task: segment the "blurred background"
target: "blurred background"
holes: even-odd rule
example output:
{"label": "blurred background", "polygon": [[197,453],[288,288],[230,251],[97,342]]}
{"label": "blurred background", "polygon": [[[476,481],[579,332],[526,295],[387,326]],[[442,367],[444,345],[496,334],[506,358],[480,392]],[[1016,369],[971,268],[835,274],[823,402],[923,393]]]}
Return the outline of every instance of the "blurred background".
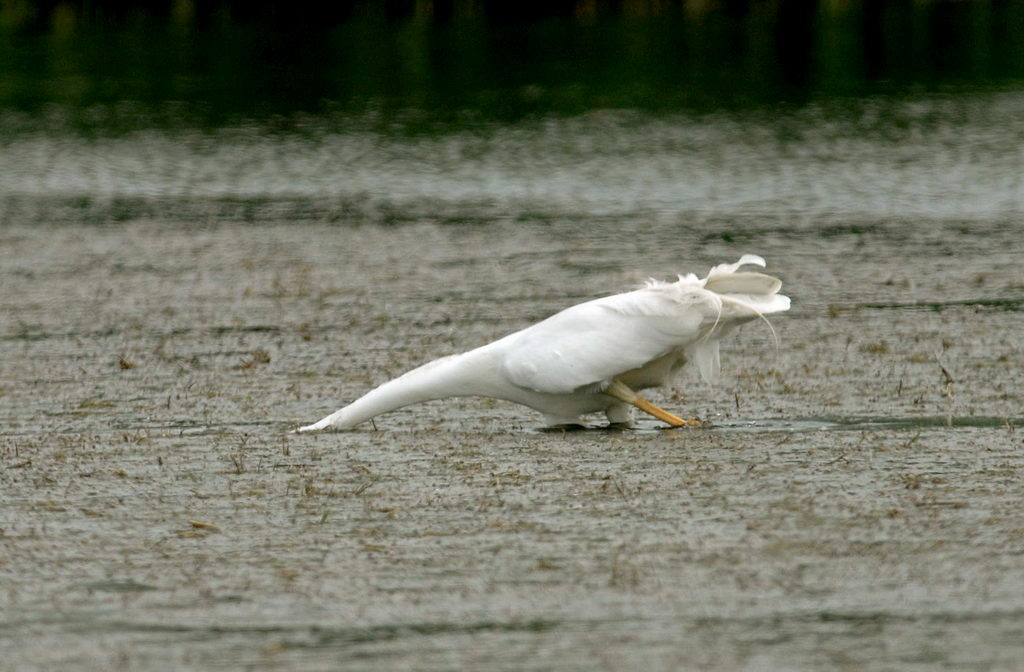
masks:
{"label": "blurred background", "polygon": [[1,0],[0,7],[0,212],[4,218],[37,216],[38,197],[67,199],[71,209],[47,212],[47,219],[128,219],[154,212],[185,219],[208,216],[384,221],[576,215],[810,215],[1005,216],[1022,210],[1020,171],[1024,129],[1024,3],[1015,0],[951,2],[575,0],[518,3],[466,0],[311,3],[174,0],[156,3]]}
{"label": "blurred background", "polygon": [[[936,92],[1018,85],[1024,73],[1024,2],[857,2],[842,0],[784,2],[632,0],[562,0],[516,3],[487,0],[406,0],[311,3],[173,0],[161,2],[39,2],[4,0],[0,7],[4,67],[0,80],[0,104],[9,109],[36,113],[57,106],[84,128],[123,130],[161,120],[213,125],[242,120],[298,122],[300,115],[418,111],[435,122],[514,121],[532,115],[569,115],[600,108],[700,112],[831,101],[844,97]],[[131,111],[116,106],[132,102]]]}

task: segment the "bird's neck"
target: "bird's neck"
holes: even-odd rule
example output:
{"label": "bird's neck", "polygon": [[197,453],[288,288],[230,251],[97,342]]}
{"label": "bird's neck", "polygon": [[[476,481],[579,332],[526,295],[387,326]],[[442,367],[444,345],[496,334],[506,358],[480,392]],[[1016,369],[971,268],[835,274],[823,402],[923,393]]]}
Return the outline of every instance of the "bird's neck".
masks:
{"label": "bird's neck", "polygon": [[342,429],[352,427],[378,415],[413,404],[447,397],[483,395],[493,395],[498,382],[495,367],[489,361],[489,354],[484,347],[470,352],[453,355],[432,361],[378,387],[337,412],[331,424]]}

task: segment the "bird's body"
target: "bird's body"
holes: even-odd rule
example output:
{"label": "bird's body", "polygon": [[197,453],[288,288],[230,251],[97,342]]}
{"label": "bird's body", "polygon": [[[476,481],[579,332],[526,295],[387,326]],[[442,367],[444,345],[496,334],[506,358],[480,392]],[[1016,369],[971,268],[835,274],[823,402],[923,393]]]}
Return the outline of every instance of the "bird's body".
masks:
{"label": "bird's body", "polygon": [[[765,265],[763,258],[745,254],[737,263],[715,266],[703,280],[690,273],[673,283],[650,281],[645,288],[577,304],[529,327],[471,351],[434,360],[380,386],[349,405],[298,431],[310,431],[332,427],[348,429],[383,413],[415,403],[448,397],[483,396],[519,403],[541,412],[548,424],[578,424],[582,415],[604,411],[611,423],[631,423],[631,404],[677,425],[678,418],[637,397],[631,391],[666,385],[687,361],[696,361],[704,378],[711,381],[719,372],[719,339],[740,323],[789,309],[789,298],[779,294],[780,281],[764,274],[738,271],[745,264]],[[662,411],[663,417],[638,402]]]}

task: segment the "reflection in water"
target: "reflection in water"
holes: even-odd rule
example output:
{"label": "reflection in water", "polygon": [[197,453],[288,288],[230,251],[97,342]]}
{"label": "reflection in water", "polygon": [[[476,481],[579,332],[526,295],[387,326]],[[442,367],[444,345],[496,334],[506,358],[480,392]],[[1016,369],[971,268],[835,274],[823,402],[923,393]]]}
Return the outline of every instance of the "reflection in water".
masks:
{"label": "reflection in water", "polygon": [[[56,103],[84,127],[110,130],[188,121],[212,124],[282,115],[285,127],[300,121],[292,115],[418,110],[430,119],[462,124],[477,118],[508,121],[535,114],[574,114],[593,109],[636,108],[658,111],[710,111],[755,105],[796,104],[828,98],[1019,84],[1024,77],[1024,7],[1021,2],[824,3],[677,3],[653,0],[607,11],[600,2],[555,2],[533,10],[496,2],[333,3],[316,11],[305,4],[175,1],[158,10],[126,10],[121,3],[57,4],[4,3],[0,18],[0,109],[39,112]],[[125,100],[136,104],[119,110]]]}
{"label": "reflection in water", "polygon": [[[0,172],[0,217],[92,222],[150,216],[188,221],[204,218],[401,222],[427,219],[458,222],[511,218],[667,216],[941,217],[1009,218],[1024,210],[1024,4],[1019,2],[915,3],[624,3],[618,12],[584,0],[513,12],[497,2],[342,3],[314,11],[261,3],[176,1],[149,12],[75,3],[3,4],[0,20],[0,144],[6,169]],[[57,210],[38,211],[42,199]]]}

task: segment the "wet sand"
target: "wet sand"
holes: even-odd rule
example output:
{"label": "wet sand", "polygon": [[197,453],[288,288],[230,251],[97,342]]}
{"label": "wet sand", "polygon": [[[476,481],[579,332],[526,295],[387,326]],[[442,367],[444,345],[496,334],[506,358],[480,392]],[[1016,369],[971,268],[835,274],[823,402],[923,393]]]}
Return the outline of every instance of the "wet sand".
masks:
{"label": "wet sand", "polygon": [[[1012,221],[842,219],[830,222],[714,219],[696,215],[588,221],[522,217],[517,221],[338,226],[314,220],[168,224],[156,218],[89,226],[8,223],[0,230],[3,327],[0,333],[0,546],[3,610],[0,650],[9,669],[710,669],[1019,669],[1024,655],[1024,515],[1020,507],[1024,444],[1021,379],[1019,226]],[[751,323],[723,346],[723,381],[711,388],[689,369],[675,388],[650,395],[668,409],[713,421],[715,429],[662,431],[652,419],[629,431],[590,430],[541,433],[539,416],[522,407],[481,399],[443,400],[394,412],[353,431],[299,436],[290,433],[420,362],[480,345],[581,300],[625,289],[646,277],[698,271],[746,252],[763,254],[793,300],[793,310],[774,319],[780,351],[765,326]]]}

